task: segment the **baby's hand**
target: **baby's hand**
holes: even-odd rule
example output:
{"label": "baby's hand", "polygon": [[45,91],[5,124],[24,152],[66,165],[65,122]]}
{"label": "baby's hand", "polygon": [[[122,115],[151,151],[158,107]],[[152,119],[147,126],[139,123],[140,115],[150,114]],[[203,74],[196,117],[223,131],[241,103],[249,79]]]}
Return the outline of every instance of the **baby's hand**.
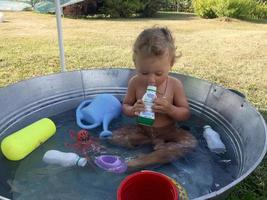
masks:
{"label": "baby's hand", "polygon": [[140,113],[141,112],[145,111],[145,107],[144,102],[140,99],[138,100],[137,100],[135,104],[134,104],[132,108],[132,113],[133,111],[134,115],[138,116]]}
{"label": "baby's hand", "polygon": [[170,102],[164,97],[159,97],[161,98],[157,98],[154,100],[154,104],[152,108],[154,112],[159,113],[167,114],[171,112],[172,106]]}

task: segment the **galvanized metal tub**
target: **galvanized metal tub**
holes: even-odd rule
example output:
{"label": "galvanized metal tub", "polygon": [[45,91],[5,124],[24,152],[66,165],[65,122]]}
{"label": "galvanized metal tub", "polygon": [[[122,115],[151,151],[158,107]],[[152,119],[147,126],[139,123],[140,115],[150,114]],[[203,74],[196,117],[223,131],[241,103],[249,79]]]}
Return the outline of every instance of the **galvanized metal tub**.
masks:
{"label": "galvanized metal tub", "polygon": [[[26,80],[4,88],[0,88],[0,140],[6,136],[41,118],[58,114],[68,110],[75,109],[81,101],[100,93],[110,93],[122,99],[126,91],[129,78],[134,75],[134,71],[127,69],[95,69],[93,70],[77,71],[60,73]],[[226,197],[230,190],[250,174],[259,164],[265,155],[267,143],[266,140],[267,129],[263,118],[257,110],[245,99],[229,90],[215,84],[188,76],[174,73],[170,75],[178,78],[182,81],[193,113],[210,121],[223,129],[228,140],[233,147],[233,154],[238,160],[238,169],[237,179],[217,191],[201,196],[195,199],[218,199]],[[0,186],[7,189],[6,193],[2,194],[2,198],[11,198],[6,181],[12,175],[2,162],[0,168],[3,173],[0,174]]]}

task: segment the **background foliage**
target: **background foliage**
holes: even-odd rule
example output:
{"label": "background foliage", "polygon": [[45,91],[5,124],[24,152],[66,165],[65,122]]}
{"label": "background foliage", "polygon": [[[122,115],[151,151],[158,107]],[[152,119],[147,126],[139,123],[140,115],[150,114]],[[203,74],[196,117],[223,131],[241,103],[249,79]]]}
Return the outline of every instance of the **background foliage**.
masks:
{"label": "background foliage", "polygon": [[163,0],[104,0],[103,2],[103,6],[100,10],[100,13],[104,14],[105,16],[113,18],[124,17],[140,16],[143,17],[151,17],[155,15],[160,9],[162,6]]}
{"label": "background foliage", "polygon": [[258,19],[267,17],[267,5],[266,3],[262,1],[250,0],[193,0],[193,7],[196,14],[204,18],[228,17],[234,18],[245,19]]}

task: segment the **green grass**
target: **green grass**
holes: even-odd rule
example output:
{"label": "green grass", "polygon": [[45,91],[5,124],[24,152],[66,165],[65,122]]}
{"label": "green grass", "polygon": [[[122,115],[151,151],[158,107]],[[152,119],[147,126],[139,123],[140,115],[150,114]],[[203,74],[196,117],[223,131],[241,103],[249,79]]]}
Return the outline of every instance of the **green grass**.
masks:
{"label": "green grass", "polygon": [[[66,64],[68,70],[85,69],[103,67],[133,67],[131,56],[131,48],[135,38],[143,29],[155,25],[161,25],[168,26],[172,31],[176,39],[177,50],[183,54],[174,66],[173,71],[189,75],[214,82],[227,88],[232,88],[244,93],[249,101],[267,118],[267,21],[243,21],[231,19],[201,19],[191,14],[161,13],[156,18],[146,19],[75,19],[63,18],[63,29]],[[0,24],[0,88],[24,79],[53,73],[60,72],[55,15],[43,15],[31,12],[5,13],[6,22]],[[228,199],[267,199],[266,185],[267,181],[267,162],[265,158],[261,165],[244,181],[236,187]]]}

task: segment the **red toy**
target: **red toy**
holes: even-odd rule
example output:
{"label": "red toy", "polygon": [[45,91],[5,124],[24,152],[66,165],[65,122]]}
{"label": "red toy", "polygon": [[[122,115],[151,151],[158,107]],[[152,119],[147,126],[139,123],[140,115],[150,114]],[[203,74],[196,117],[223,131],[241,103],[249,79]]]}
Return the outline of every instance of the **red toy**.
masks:
{"label": "red toy", "polygon": [[76,142],[73,144],[66,143],[64,144],[68,147],[74,148],[76,152],[85,156],[87,156],[87,153],[98,152],[99,152],[104,148],[100,145],[99,145],[97,141],[91,136],[87,130],[81,129],[83,130],[78,131],[77,134],[72,129],[70,132],[70,137]]}

